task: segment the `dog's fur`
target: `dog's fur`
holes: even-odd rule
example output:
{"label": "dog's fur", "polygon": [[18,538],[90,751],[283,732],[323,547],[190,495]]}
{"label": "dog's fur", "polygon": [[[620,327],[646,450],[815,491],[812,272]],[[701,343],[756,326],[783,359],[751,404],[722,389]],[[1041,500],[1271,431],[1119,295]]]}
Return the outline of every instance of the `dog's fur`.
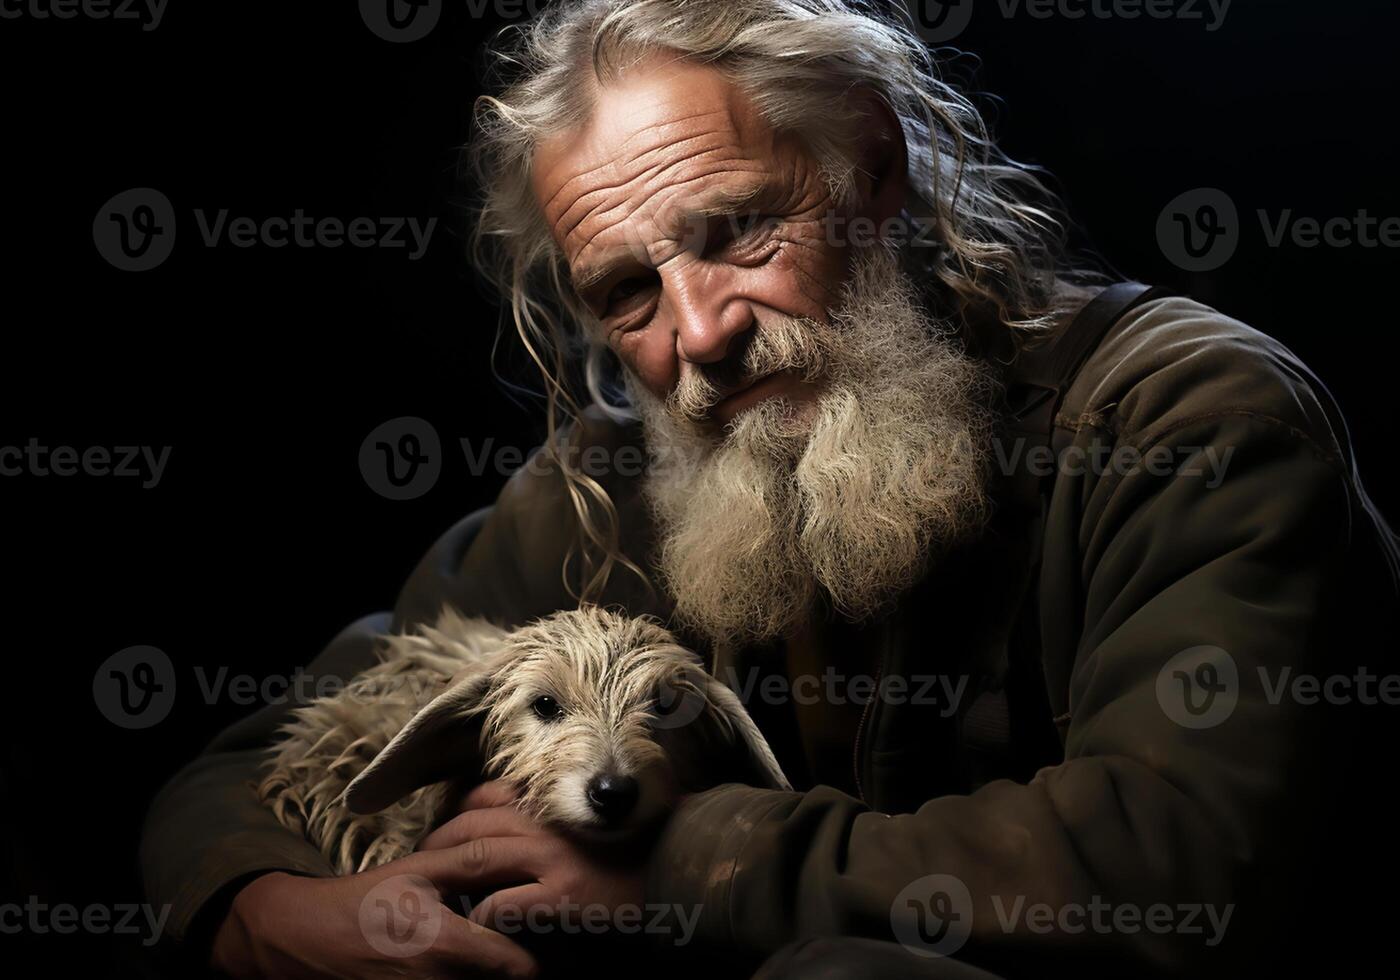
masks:
{"label": "dog's fur", "polygon": [[[446,815],[458,792],[484,778],[501,778],[517,784],[522,809],[577,836],[612,839],[636,832],[664,814],[678,794],[731,780],[784,790],[790,787],[767,744],[733,692],[703,670],[699,658],[654,621],[589,607],[555,614],[511,632],[445,608],[436,626],[385,639],[380,663],[354,678],[343,691],[294,710],[257,793],[282,823],[316,843],[339,875],[365,870],[404,856]],[[638,800],[622,822],[605,822],[590,801],[589,782],[602,775],[632,778],[638,786]]]}

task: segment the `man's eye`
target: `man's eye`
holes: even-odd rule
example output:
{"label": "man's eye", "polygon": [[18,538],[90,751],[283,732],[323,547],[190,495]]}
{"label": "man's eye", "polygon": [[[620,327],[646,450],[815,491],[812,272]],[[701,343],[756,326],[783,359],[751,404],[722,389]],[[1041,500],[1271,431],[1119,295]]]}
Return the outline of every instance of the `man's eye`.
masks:
{"label": "man's eye", "polygon": [[706,251],[713,255],[723,255],[737,261],[742,261],[754,253],[767,247],[781,222],[777,216],[763,214],[730,215],[722,220],[718,228],[713,231]]}
{"label": "man's eye", "polygon": [[606,301],[609,308],[626,301],[642,293],[653,285],[653,280],[640,277],[630,277],[614,285],[608,295]]}
{"label": "man's eye", "polygon": [[562,716],[564,712],[562,706],[550,696],[539,696],[533,703],[532,708],[541,719],[551,720]]}

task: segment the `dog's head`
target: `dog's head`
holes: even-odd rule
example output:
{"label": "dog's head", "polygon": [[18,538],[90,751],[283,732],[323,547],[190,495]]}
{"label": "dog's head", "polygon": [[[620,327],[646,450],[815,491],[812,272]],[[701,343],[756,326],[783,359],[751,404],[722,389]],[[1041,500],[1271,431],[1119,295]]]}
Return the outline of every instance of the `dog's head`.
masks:
{"label": "dog's head", "polygon": [[771,751],[734,693],[703,670],[699,658],[654,621],[587,607],[550,616],[508,633],[446,612],[436,627],[396,641],[433,645],[439,652],[460,656],[472,649],[470,665],[454,676],[446,691],[427,704],[348,787],[345,802],[354,813],[377,812],[421,786],[449,779],[504,778],[519,786],[521,806],[541,819],[586,837],[625,837],[667,811],[679,794],[726,782],[744,782],[768,788],[790,788]]}

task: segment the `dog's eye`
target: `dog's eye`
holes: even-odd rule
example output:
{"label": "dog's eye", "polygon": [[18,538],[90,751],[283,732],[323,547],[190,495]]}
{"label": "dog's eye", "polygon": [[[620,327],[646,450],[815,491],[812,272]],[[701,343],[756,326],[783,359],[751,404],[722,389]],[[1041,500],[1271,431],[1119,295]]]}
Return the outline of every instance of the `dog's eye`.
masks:
{"label": "dog's eye", "polygon": [[540,696],[533,703],[532,707],[536,714],[543,719],[552,719],[560,717],[564,713],[562,707],[550,696]]}

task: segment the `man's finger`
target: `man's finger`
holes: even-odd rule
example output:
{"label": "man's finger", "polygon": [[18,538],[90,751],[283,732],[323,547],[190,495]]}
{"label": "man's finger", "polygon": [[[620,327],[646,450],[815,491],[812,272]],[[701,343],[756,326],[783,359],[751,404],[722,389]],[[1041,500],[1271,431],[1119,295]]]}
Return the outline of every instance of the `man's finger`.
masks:
{"label": "man's finger", "polygon": [[502,934],[450,912],[443,915],[443,926],[435,945],[449,966],[454,968],[453,975],[468,977],[532,978],[538,975],[539,965],[535,958],[515,941]]}
{"label": "man's finger", "polygon": [[462,812],[421,840],[415,849],[419,851],[433,850],[455,846],[478,838],[527,836],[538,832],[540,825],[513,807],[494,807],[483,809],[473,809]]}
{"label": "man's finger", "polygon": [[[528,923],[547,920],[553,916],[553,906],[549,900],[550,894],[547,888],[537,882],[493,892],[473,908],[468,917],[472,922],[494,929],[501,929],[504,925],[519,928]],[[540,907],[545,911],[531,914],[531,908]]]}
{"label": "man's finger", "polygon": [[545,837],[484,837],[455,846],[417,852],[399,861],[399,873],[421,875],[429,880],[442,892],[478,893],[488,887],[516,884],[536,879],[551,863],[555,848]]}
{"label": "man's finger", "polygon": [[518,791],[515,785],[509,781],[497,779],[481,783],[475,786],[458,801],[458,809],[463,810],[501,807],[513,803],[518,797]]}

